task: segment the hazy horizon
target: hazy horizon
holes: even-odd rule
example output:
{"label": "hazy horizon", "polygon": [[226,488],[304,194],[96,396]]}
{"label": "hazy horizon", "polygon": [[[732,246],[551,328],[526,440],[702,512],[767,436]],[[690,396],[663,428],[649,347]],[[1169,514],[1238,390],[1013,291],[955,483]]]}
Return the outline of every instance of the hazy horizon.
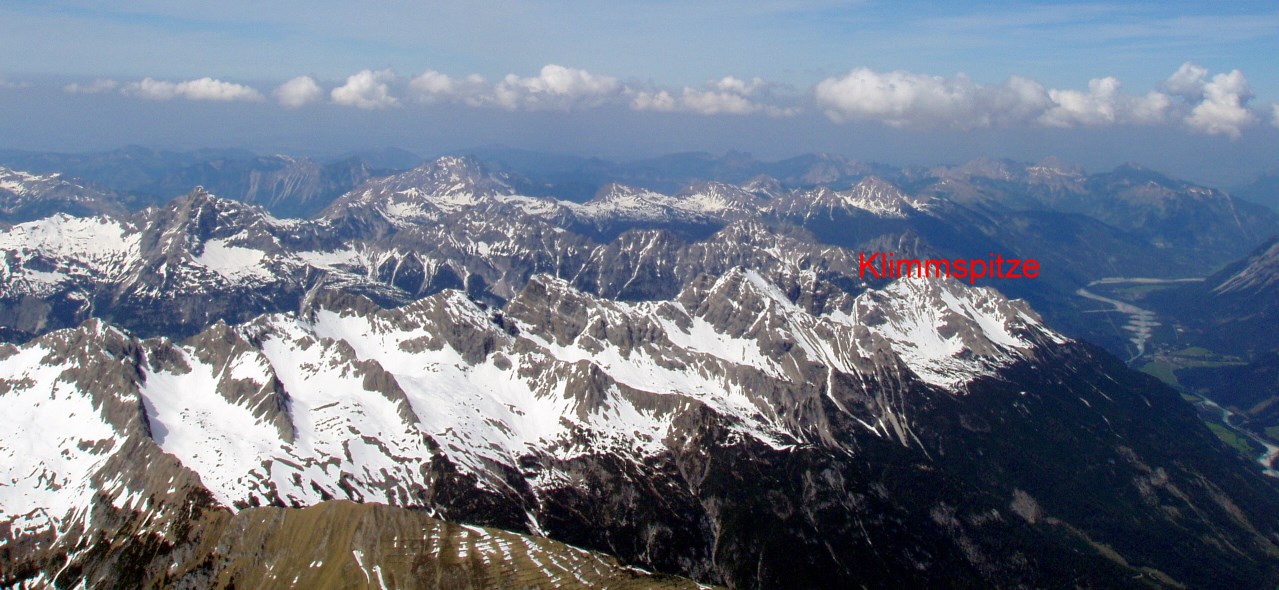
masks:
{"label": "hazy horizon", "polygon": [[0,8],[7,29],[0,50],[0,148],[83,153],[134,144],[170,149],[236,147],[263,153],[333,153],[391,146],[431,155],[489,145],[624,160],[689,151],[746,151],[769,161],[817,151],[901,166],[953,164],[982,156],[1032,162],[1052,154],[1096,172],[1132,161],[1180,178],[1221,186],[1242,184],[1279,166],[1279,74],[1268,60],[1279,51],[1279,9],[1261,0],[1209,6],[1191,2],[1085,3],[999,2],[976,8],[937,2],[811,1],[787,4],[766,0],[732,3],[502,2],[480,9],[466,2],[388,3],[373,11],[334,2],[253,4],[234,2],[205,7],[136,0],[105,5],[77,0],[42,3],[21,1]]}

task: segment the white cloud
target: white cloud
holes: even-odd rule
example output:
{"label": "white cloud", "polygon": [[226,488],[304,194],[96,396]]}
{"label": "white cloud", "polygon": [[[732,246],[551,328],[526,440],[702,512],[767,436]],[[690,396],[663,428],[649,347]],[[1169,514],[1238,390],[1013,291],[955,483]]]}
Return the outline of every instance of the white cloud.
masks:
{"label": "white cloud", "polygon": [[674,97],[663,89],[662,91],[652,92],[643,91],[636,93],[632,101],[632,109],[642,111],[649,111],[672,112],[677,110],[679,105]]}
{"label": "white cloud", "polygon": [[176,90],[179,95],[192,100],[227,101],[259,101],[263,99],[262,95],[256,90],[247,86],[225,82],[206,77],[200,79],[182,82],[177,85]]}
{"label": "white cloud", "polygon": [[298,76],[283,83],[274,90],[273,94],[281,105],[287,108],[297,108],[324,98],[324,92],[315,79],[309,76]]}
{"label": "white cloud", "polygon": [[772,116],[789,116],[799,112],[794,108],[785,108],[752,100],[751,96],[767,88],[768,84],[758,77],[749,82],[729,76],[708,83],[705,89],[685,87],[680,95],[676,96],[665,90],[634,91],[630,108],[641,111],[676,112],[689,112],[707,115],[729,114],[742,115],[762,112]]}
{"label": "white cloud", "polygon": [[1207,68],[1186,62],[1163,83],[1162,87],[1171,94],[1196,102],[1202,99],[1203,95],[1204,79],[1208,72]]}
{"label": "white cloud", "polygon": [[983,86],[962,75],[950,79],[901,71],[882,73],[865,68],[858,68],[841,77],[824,79],[815,87],[815,99],[828,117],[837,122],[857,120],[877,120],[892,126],[937,126],[961,128],[983,127],[1023,121],[1038,115],[1052,104],[1052,100],[1040,84],[1023,78],[1013,78],[1005,86]]}
{"label": "white cloud", "polygon": [[1252,96],[1247,80],[1239,70],[1234,70],[1229,73],[1215,75],[1212,80],[1203,85],[1203,100],[1193,108],[1185,122],[1192,128],[1211,135],[1223,134],[1235,139],[1241,136],[1243,128],[1253,125],[1257,120],[1257,116],[1245,106]]}
{"label": "white cloud", "polygon": [[1168,110],[1172,105],[1172,100],[1165,94],[1153,91],[1141,97],[1120,94],[1121,83],[1114,76],[1090,80],[1088,91],[1066,90],[1049,90],[1049,97],[1055,105],[1039,116],[1039,122],[1049,126],[1062,127],[1107,125],[1112,124],[1150,124],[1164,121]]}
{"label": "white cloud", "polygon": [[731,76],[727,76],[712,83],[713,87],[723,92],[727,92],[745,96],[750,96],[756,91],[766,86],[766,84],[762,79],[757,77],[748,82],[742,80]]}
{"label": "white cloud", "polygon": [[1271,124],[1276,127],[1279,127],[1279,103],[1272,104],[1272,119]]}
{"label": "white cloud", "polygon": [[139,82],[127,84],[121,90],[124,94],[152,100],[168,100],[179,97],[191,100],[214,101],[259,101],[264,98],[258,91],[248,86],[225,82],[207,77],[178,83],[156,80],[148,77]]}
{"label": "white cloud", "polygon": [[177,96],[175,83],[166,81],[159,81],[148,77],[141,81],[128,84],[122,90],[123,94],[154,100],[170,100]]}
{"label": "white cloud", "polygon": [[69,84],[64,87],[64,92],[71,94],[97,94],[115,91],[120,86],[119,82],[109,79],[96,79],[92,83],[81,85],[83,84],[73,83]]}
{"label": "white cloud", "polygon": [[724,114],[750,114],[762,108],[744,96],[733,92],[713,91],[701,91],[691,88],[685,88],[680,101],[685,110],[707,115]]}
{"label": "white cloud", "polygon": [[13,82],[0,77],[0,88],[11,89],[28,88],[33,85],[29,82]]}
{"label": "white cloud", "polygon": [[415,101],[426,104],[461,103],[474,107],[494,106],[510,110],[568,110],[601,106],[621,96],[626,90],[615,78],[593,74],[588,71],[551,64],[542,68],[536,77],[523,77],[510,73],[496,84],[490,84],[481,76],[474,74],[461,78],[454,78],[434,70],[424,72],[409,82],[410,95]]}
{"label": "white cloud", "polygon": [[[700,113],[705,115],[762,113],[771,116],[790,116],[799,112],[799,108],[777,106],[772,93],[778,87],[759,78],[747,80],[729,76],[710,81],[703,88],[685,87],[680,92],[651,88],[640,90],[621,83],[617,78],[549,63],[536,76],[524,77],[511,73],[494,84],[477,74],[457,78],[435,70],[427,70],[406,82],[402,99],[422,104],[462,104],[473,107],[495,107],[513,111],[559,110],[564,111],[613,105],[628,105],[635,110]],[[349,76],[343,85],[330,90],[333,103],[367,109],[381,109],[400,105],[401,98],[393,95],[401,80],[390,70],[375,71],[366,69]],[[321,86],[310,76],[300,76],[282,84],[271,93],[283,107],[292,108],[311,103],[322,96]],[[156,99],[173,98],[179,94],[178,84],[148,79],[125,87],[126,93]]]}
{"label": "white cloud", "polygon": [[429,70],[414,78],[410,83],[409,87],[425,96],[449,96],[453,94],[455,87],[453,80],[445,74],[433,70]]}
{"label": "white cloud", "polygon": [[397,106],[400,102],[390,94],[389,83],[395,80],[396,76],[391,70],[385,70],[375,71],[366,69],[349,76],[344,85],[333,89],[331,93],[331,100],[337,104],[365,109],[380,109]]}
{"label": "white cloud", "polygon": [[462,102],[472,106],[482,106],[494,102],[491,90],[483,77],[475,74],[462,78],[452,78],[445,74],[432,70],[427,70],[409,82],[409,86],[413,99],[420,103],[433,104],[451,102]]}
{"label": "white cloud", "polygon": [[1191,112],[1183,118],[1184,123],[1193,130],[1212,135],[1225,135],[1236,139],[1241,136],[1243,129],[1256,123],[1259,117],[1246,106],[1252,95],[1247,80],[1239,70],[1217,75],[1208,80],[1208,68],[1186,62],[1163,83],[1162,87],[1171,93],[1184,99]]}
{"label": "white cloud", "polygon": [[1159,86],[1162,90],[1139,95],[1124,93],[1120,81],[1113,77],[1092,79],[1086,90],[1046,89],[1036,81],[1015,77],[1001,85],[980,85],[962,75],[950,79],[898,71],[882,73],[865,68],[854,69],[844,76],[823,80],[814,88],[815,101],[833,121],[874,120],[893,126],[946,127],[965,129],[994,126],[1031,125],[1054,127],[1149,125],[1179,121],[1198,132],[1239,137],[1245,128],[1256,123],[1260,116],[1246,106],[1252,95],[1246,79],[1238,70],[1208,78],[1208,69],[1187,62]]}
{"label": "white cloud", "polygon": [[584,70],[550,64],[543,67],[537,77],[520,77],[514,74],[508,75],[493,88],[493,97],[496,104],[509,110],[525,109],[532,110],[570,110],[576,108],[599,106],[622,92],[623,88],[616,78],[593,74]]}

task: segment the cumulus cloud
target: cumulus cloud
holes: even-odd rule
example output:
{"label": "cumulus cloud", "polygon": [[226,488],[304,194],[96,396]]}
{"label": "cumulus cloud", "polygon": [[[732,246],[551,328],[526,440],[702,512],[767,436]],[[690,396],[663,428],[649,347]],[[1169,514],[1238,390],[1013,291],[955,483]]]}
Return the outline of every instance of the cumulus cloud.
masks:
{"label": "cumulus cloud", "polygon": [[309,76],[298,76],[287,81],[276,88],[272,93],[280,104],[287,108],[297,108],[322,99],[325,94],[315,79]]}
{"label": "cumulus cloud", "polygon": [[1239,70],[1234,70],[1229,73],[1215,75],[1212,80],[1203,85],[1203,99],[1194,107],[1185,121],[1190,127],[1208,134],[1223,134],[1235,139],[1241,136],[1243,128],[1253,125],[1258,118],[1245,106],[1252,96],[1247,80]]}
{"label": "cumulus cloud", "polygon": [[1236,139],[1241,136],[1243,129],[1256,123],[1259,117],[1246,106],[1253,96],[1245,76],[1238,69],[1208,78],[1209,69],[1187,61],[1161,85],[1169,93],[1184,99],[1190,111],[1183,119],[1185,124],[1196,131],[1212,135],[1222,134]]}
{"label": "cumulus cloud", "polygon": [[409,87],[413,100],[426,104],[460,102],[473,106],[482,106],[494,102],[490,88],[485,79],[476,73],[463,78],[454,78],[434,70],[429,70],[410,80]]}
{"label": "cumulus cloud", "polygon": [[661,91],[645,91],[637,92],[632,100],[631,106],[634,110],[647,111],[673,112],[679,109],[678,101],[667,91],[663,90]]}
{"label": "cumulus cloud", "polygon": [[226,82],[207,77],[177,83],[149,78],[125,85],[121,90],[124,94],[152,100],[168,100],[181,97],[189,100],[210,101],[259,101],[264,98],[258,91],[248,86]]}
{"label": "cumulus cloud", "polygon": [[685,87],[679,95],[673,95],[667,90],[650,90],[634,91],[631,103],[631,109],[642,111],[675,112],[688,112],[706,115],[732,114],[743,115],[763,112],[772,116],[788,116],[799,112],[794,108],[785,108],[753,100],[751,96],[768,88],[768,84],[758,77],[748,82],[729,76],[710,82],[703,89]]}
{"label": "cumulus cloud", "polygon": [[382,109],[399,105],[398,99],[391,95],[389,84],[397,78],[391,70],[374,71],[366,69],[348,77],[345,84],[332,90],[331,95],[332,101],[337,104],[365,109]]}
{"label": "cumulus cloud", "polygon": [[1117,124],[1150,124],[1164,121],[1173,102],[1168,95],[1153,91],[1143,96],[1124,95],[1120,93],[1121,83],[1114,76],[1091,80],[1087,91],[1050,89],[1049,96],[1054,105],[1039,117],[1039,121],[1047,126],[1064,127]]}
{"label": "cumulus cloud", "polygon": [[744,96],[736,93],[711,90],[701,90],[685,86],[681,95],[675,96],[664,90],[656,91],[638,91],[630,103],[634,110],[668,112],[691,112],[708,115],[725,114],[748,114],[758,111],[761,107]]}
{"label": "cumulus cloud", "polygon": [[521,77],[514,74],[508,75],[493,88],[493,99],[497,105],[510,110],[524,109],[533,110],[570,110],[576,108],[599,106],[620,93],[624,89],[616,78],[594,74],[584,70],[549,64],[542,68],[537,77]]}
{"label": "cumulus cloud", "polygon": [[527,77],[509,74],[496,84],[490,84],[481,76],[474,74],[461,78],[455,78],[434,70],[425,71],[409,82],[410,97],[423,104],[461,103],[476,107],[491,106],[513,111],[520,110],[569,110],[602,106],[622,96],[627,90],[616,78],[594,74],[585,70],[550,64],[542,68],[537,76]]}
{"label": "cumulus cloud", "polygon": [[[874,121],[897,127],[939,127],[957,129],[1020,126],[1067,128],[1095,126],[1175,124],[1194,132],[1239,138],[1246,128],[1267,122],[1279,127],[1279,105],[1249,106],[1253,96],[1247,80],[1239,70],[1213,75],[1207,68],[1186,62],[1155,89],[1144,94],[1131,93],[1114,77],[1093,78],[1084,89],[1047,88],[1037,81],[1015,76],[1000,84],[981,84],[964,75],[941,77],[903,71],[880,72],[863,67],[817,82],[808,98],[833,122]],[[401,105],[401,100],[427,105],[452,104],[517,111],[572,110],[610,106],[627,107],[637,111],[694,113],[704,115],[745,115],[790,116],[802,110],[793,90],[756,78],[721,77],[699,86],[663,87],[641,82],[624,83],[614,77],[550,63],[533,76],[509,74],[494,83],[477,74],[457,77],[429,69],[411,79],[399,78],[390,70],[361,70],[328,93],[333,103],[365,109],[382,109]],[[177,82],[148,78],[126,84],[108,79],[66,85],[62,90],[71,94],[119,93],[153,100],[260,101],[265,98],[253,87],[207,78]],[[270,94],[284,108],[295,108],[325,99],[325,92],[314,78],[300,75],[276,87]]]}
{"label": "cumulus cloud", "polygon": [[1279,127],[1279,103],[1272,104],[1272,120],[1271,122],[1274,127]]}
{"label": "cumulus cloud", "polygon": [[748,82],[742,80],[731,76],[727,76],[712,83],[711,86],[720,91],[745,96],[750,96],[757,91],[768,86],[762,79],[757,77]]}
{"label": "cumulus cloud", "polygon": [[1246,79],[1238,70],[1209,77],[1208,69],[1187,62],[1160,85],[1160,89],[1140,95],[1125,93],[1119,80],[1111,76],[1091,80],[1086,90],[1047,89],[1033,80],[1016,77],[1001,85],[981,85],[962,75],[945,78],[899,71],[883,73],[866,68],[857,68],[844,75],[820,81],[814,89],[814,98],[829,118],[837,122],[872,119],[892,126],[945,127],[964,129],[995,126],[1026,125],[1061,127],[1124,125],[1145,125],[1180,122],[1196,132],[1239,137],[1243,129],[1258,122],[1258,115],[1246,106],[1252,95]]}
{"label": "cumulus cloud", "polygon": [[824,79],[815,88],[815,99],[828,117],[837,122],[860,120],[878,120],[892,126],[939,126],[961,128],[971,128],[1018,122],[1034,118],[1052,105],[1052,99],[1042,85],[1027,79],[1015,77],[1003,86],[983,86],[962,75],[950,79],[900,71],[882,73],[866,68],[858,68],[841,77]]}
{"label": "cumulus cloud", "polygon": [[[798,108],[776,106],[772,93],[775,86],[759,78],[747,80],[729,76],[714,80],[700,88],[686,87],[679,91],[651,88],[637,89],[622,83],[617,78],[550,63],[533,76],[507,75],[493,84],[477,73],[458,78],[435,70],[427,70],[409,80],[403,89],[403,99],[424,105],[461,104],[473,107],[499,108],[512,111],[568,111],[612,105],[628,105],[635,110],[696,113],[709,115],[762,113],[773,116],[788,116],[799,112]],[[391,94],[398,80],[391,71],[364,70],[348,78],[345,84],[331,92],[332,102],[363,108],[374,109],[399,105],[399,100]],[[282,85],[275,94],[285,106]]]}
{"label": "cumulus cloud", "polygon": [[71,94],[97,94],[115,91],[121,84],[113,79],[96,79],[92,83],[84,84],[72,83],[67,85],[63,88],[64,92]]}
{"label": "cumulus cloud", "polygon": [[1196,102],[1203,98],[1204,80],[1208,72],[1207,68],[1186,62],[1163,83],[1162,87],[1171,94]]}

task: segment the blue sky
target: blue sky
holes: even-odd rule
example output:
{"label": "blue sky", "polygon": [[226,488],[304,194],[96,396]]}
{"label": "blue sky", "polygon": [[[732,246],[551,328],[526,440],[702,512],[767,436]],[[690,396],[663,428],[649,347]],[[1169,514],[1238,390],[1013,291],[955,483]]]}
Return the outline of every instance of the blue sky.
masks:
{"label": "blue sky", "polygon": [[[0,147],[50,149],[207,139],[256,149],[359,148],[383,140],[430,153],[474,141],[627,157],[655,151],[732,147],[771,156],[815,150],[870,151],[843,136],[878,137],[887,150],[864,155],[890,162],[940,150],[922,142],[944,138],[957,159],[988,145],[1032,158],[1046,136],[1066,146],[1091,138],[1104,144],[1105,164],[1144,155],[1169,168],[1206,148],[1229,155],[1234,167],[1261,170],[1279,164],[1253,152],[1277,143],[1279,89],[1279,4],[1270,1],[1092,3],[772,0],[490,1],[269,2],[53,1],[10,0],[0,7],[0,139]],[[1150,136],[1164,137],[1167,159],[1132,146]],[[586,124],[611,127],[627,136],[610,138]],[[91,124],[93,133],[77,133],[72,124]],[[116,126],[90,118],[91,114],[119,122]]]}

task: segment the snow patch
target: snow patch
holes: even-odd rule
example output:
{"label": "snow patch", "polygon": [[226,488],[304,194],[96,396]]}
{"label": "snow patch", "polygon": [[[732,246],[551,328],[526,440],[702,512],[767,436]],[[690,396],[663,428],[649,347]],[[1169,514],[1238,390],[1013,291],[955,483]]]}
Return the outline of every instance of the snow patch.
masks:
{"label": "snow patch", "polygon": [[260,250],[231,245],[222,239],[216,239],[205,242],[202,253],[194,260],[198,263],[226,278],[232,280],[241,280],[250,278],[264,280],[271,280],[274,274],[264,266],[266,253]]}

